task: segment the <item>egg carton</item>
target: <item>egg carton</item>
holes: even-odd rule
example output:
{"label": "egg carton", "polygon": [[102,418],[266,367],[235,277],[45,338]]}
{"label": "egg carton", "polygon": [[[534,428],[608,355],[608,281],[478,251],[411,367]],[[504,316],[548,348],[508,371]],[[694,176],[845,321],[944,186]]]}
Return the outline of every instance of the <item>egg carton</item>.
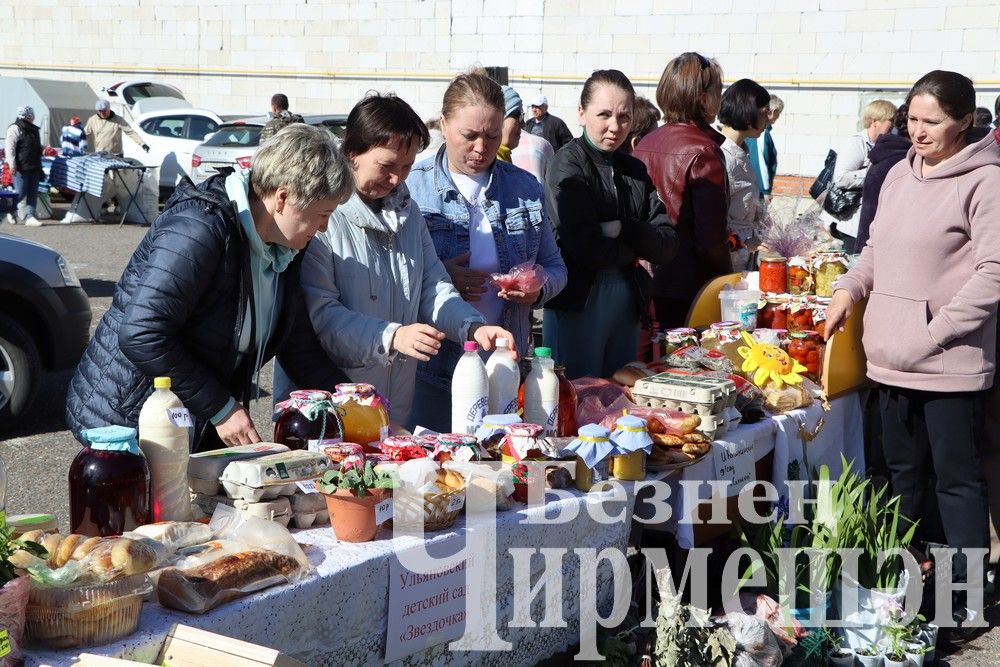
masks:
{"label": "egg carton", "polygon": [[701,418],[701,422],[697,430],[710,439],[717,439],[740,423],[741,415],[735,407],[727,407],[718,413],[705,415],[697,413],[691,410],[684,410],[677,406],[675,402],[635,395],[634,400],[639,407],[666,408],[689,414],[697,414]]}
{"label": "egg carton", "polygon": [[229,497],[257,502],[263,499],[270,499],[282,495],[291,495],[295,492],[296,482],[313,479],[322,475],[330,465],[330,461],[324,454],[305,451],[291,451],[251,460],[231,462],[225,469],[220,478],[224,489]]}
{"label": "egg carton", "polygon": [[737,396],[736,385],[731,379],[663,373],[649,378],[638,380],[633,388],[632,393],[638,403],[647,399],[657,401],[656,407],[662,407],[700,416],[709,416],[723,412],[727,408],[735,406]]}
{"label": "egg carton", "polygon": [[[197,494],[194,503],[210,517],[219,503],[227,505],[246,515],[276,522],[286,527],[293,522],[298,529],[329,522],[329,513],[326,508],[325,501],[320,494],[300,494],[290,496],[280,496],[272,500],[257,502],[231,498],[224,495],[211,495]],[[322,504],[317,504],[311,496],[317,497]]]}
{"label": "egg carton", "polygon": [[255,459],[270,455],[289,451],[288,447],[275,443],[262,443],[257,444],[236,446],[192,454],[189,458],[187,471],[189,488],[194,492],[209,495],[219,494],[220,490],[220,477],[228,465],[235,461]]}

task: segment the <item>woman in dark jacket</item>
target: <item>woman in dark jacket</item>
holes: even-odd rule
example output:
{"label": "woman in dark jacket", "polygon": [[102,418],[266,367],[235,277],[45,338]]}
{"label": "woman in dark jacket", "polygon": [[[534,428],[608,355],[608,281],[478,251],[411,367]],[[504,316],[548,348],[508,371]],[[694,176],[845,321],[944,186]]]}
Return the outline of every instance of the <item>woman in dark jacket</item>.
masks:
{"label": "woman in dark jacket", "polygon": [[643,163],[619,150],[629,135],[635,101],[634,89],[628,78],[619,70],[601,70],[594,73],[584,84],[578,114],[585,131],[556,154],[546,173],[546,206],[553,222],[555,236],[568,269],[568,285],[546,305],[544,317],[544,339],[571,378],[588,376],[608,377],[621,366],[636,359],[640,320],[649,309],[649,274],[636,262],[640,257],[659,264],[671,261],[677,249],[677,237]]}
{"label": "woman in dark jacket", "polygon": [[671,262],[654,267],[654,301],[658,323],[665,328],[683,326],[692,303],[704,284],[715,277],[732,272],[728,241],[727,218],[729,200],[724,156],[721,149],[724,137],[710,126],[720,109],[722,90],[722,72],[718,63],[693,51],[676,57],[666,65],[657,88],[657,102],[663,112],[664,125],[645,137],[635,149],[634,155],[644,162],[669,215],[674,221],[679,239],[679,251]]}
{"label": "woman in dark jacket", "polygon": [[252,159],[251,169],[214,177],[198,187],[184,180],[137,248],[118,283],[110,309],[105,313],[72,379],[67,396],[66,421],[78,440],[83,429],[109,424],[136,426],[141,408],[156,376],[170,376],[173,390],[195,419],[195,450],[201,450],[261,441],[246,407],[256,375],[263,364],[278,352],[286,371],[299,386],[327,388],[347,378],[331,364],[318,345],[301,303],[299,276],[301,253],[318,230],[324,229],[333,210],[353,192],[353,180],[345,157],[324,130],[295,124],[262,144]]}
{"label": "woman in dark jacket", "polygon": [[894,118],[892,131],[878,136],[868,156],[870,163],[863,185],[861,209],[855,251],[860,254],[869,239],[869,228],[877,210],[879,194],[886,177],[893,166],[905,157],[912,144],[907,131],[908,115],[908,105],[904,103],[898,107]]}

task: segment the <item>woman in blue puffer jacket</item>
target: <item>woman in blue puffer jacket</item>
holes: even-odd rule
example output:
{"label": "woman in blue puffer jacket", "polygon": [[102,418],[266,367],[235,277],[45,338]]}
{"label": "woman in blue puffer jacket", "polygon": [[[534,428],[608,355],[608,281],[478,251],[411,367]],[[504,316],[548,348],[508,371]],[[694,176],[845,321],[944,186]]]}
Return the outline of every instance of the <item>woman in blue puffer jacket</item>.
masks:
{"label": "woman in blue puffer jacket", "polygon": [[197,187],[185,178],[135,251],[116,288],[111,306],[102,318],[68,388],[66,422],[79,440],[83,429],[109,424],[136,426],[141,408],[157,376],[171,376],[173,390],[195,418],[195,451],[261,441],[247,409],[254,378],[263,364],[277,354],[292,379],[306,387],[330,387],[346,378],[320,350],[302,305],[299,271],[303,251],[317,231],[324,229],[333,210],[349,197],[354,185],[346,159],[326,131],[301,124],[290,126],[262,144],[252,159],[251,170],[216,176]]}

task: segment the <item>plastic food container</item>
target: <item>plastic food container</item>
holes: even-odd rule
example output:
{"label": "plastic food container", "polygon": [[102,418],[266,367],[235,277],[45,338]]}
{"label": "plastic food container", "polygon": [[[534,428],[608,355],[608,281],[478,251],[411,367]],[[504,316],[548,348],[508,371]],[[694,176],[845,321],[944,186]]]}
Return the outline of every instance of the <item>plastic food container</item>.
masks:
{"label": "plastic food container", "polygon": [[231,462],[255,459],[272,454],[288,452],[289,448],[284,445],[273,443],[257,443],[257,444],[237,446],[193,454],[189,457],[188,470],[188,484],[192,491],[208,495],[213,495],[219,493],[220,487],[219,479],[226,468]]}
{"label": "plastic food container", "polygon": [[103,645],[129,635],[136,630],[144,598],[152,589],[146,574],[138,574],[107,583],[61,588],[44,588],[32,586],[26,613],[26,630],[29,637],[40,643],[53,648],[72,648]]}
{"label": "plastic food container", "polygon": [[752,330],[756,327],[759,304],[761,297],[761,292],[752,290],[724,290],[719,292],[722,320],[736,322],[744,329]]}
{"label": "plastic food container", "polygon": [[710,438],[719,437],[740,421],[739,413],[735,407],[737,395],[736,385],[733,381],[722,378],[680,375],[671,373],[666,373],[637,381],[633,391],[634,400],[640,407],[662,407],[690,414],[698,414],[701,418],[700,431]]}

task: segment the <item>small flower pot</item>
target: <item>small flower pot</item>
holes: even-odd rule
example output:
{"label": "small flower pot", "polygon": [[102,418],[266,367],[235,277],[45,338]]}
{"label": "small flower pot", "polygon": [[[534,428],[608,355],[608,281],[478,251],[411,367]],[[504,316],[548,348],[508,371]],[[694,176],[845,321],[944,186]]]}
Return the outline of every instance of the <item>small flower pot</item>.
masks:
{"label": "small flower pot", "polygon": [[856,658],[859,664],[863,667],[883,667],[884,661],[882,654],[870,655],[863,655],[859,653],[856,653]]}
{"label": "small flower pot", "polygon": [[884,657],[884,667],[909,667],[910,662],[906,655],[899,656],[890,654],[886,654]]}
{"label": "small flower pot", "polygon": [[923,667],[926,657],[925,645],[922,641],[908,644],[905,654],[913,667]]}
{"label": "small flower pot", "polygon": [[855,663],[855,655],[854,650],[844,647],[831,650],[828,654],[828,665],[835,667],[854,667]]}
{"label": "small flower pot", "polygon": [[371,541],[377,532],[378,528],[375,519],[375,505],[389,495],[390,489],[370,489],[366,495],[362,497],[357,496],[347,489],[338,489],[332,494],[323,493],[330,516],[331,526],[336,537],[341,541],[357,543]]}

